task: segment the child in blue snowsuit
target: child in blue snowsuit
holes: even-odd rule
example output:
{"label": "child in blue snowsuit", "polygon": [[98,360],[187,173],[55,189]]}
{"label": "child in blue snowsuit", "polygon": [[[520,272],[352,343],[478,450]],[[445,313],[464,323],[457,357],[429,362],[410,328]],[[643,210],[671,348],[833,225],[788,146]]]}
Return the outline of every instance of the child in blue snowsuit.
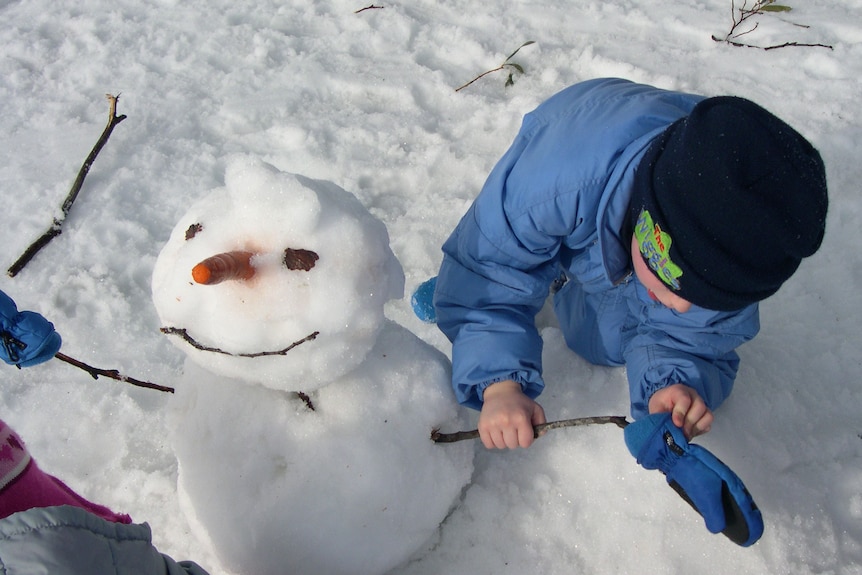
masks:
{"label": "child in blue snowsuit", "polygon": [[[597,79],[570,86],[527,115],[513,144],[493,169],[477,198],[443,247],[444,257],[433,295],[437,324],[452,342],[453,384],[458,401],[481,411],[478,426],[482,443],[489,448],[529,447],[534,439],[533,426],[546,421],[537,399],[544,386],[541,361],[542,341],[533,320],[552,290],[557,317],[569,348],[595,364],[626,367],[633,419],[666,416],[663,430],[683,443],[710,429],[714,411],[730,394],[740,361],[735,348],[754,337],[759,328],[758,302],[773,294],[820,245],[824,232],[827,203],[825,172],[819,154],[799,133],[761,107],[743,98],[701,96],[664,90],[619,79]],[[649,435],[644,429],[627,433],[627,442],[636,456]]]}
{"label": "child in blue snowsuit", "polygon": [[[41,470],[16,432],[0,419],[0,573],[52,573],[72,575],[208,575],[201,567],[190,561],[176,562],[153,547],[150,527],[146,524],[135,524],[130,517],[84,499],[58,479]],[[18,310],[13,300],[0,290],[0,360],[19,368],[35,366],[53,358],[61,346],[61,339],[50,322],[36,312]]]}

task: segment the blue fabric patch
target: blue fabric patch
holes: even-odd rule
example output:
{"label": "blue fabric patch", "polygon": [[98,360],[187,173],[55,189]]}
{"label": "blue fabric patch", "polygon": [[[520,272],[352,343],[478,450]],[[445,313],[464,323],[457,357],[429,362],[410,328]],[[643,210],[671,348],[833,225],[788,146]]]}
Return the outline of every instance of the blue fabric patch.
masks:
{"label": "blue fabric patch", "polygon": [[427,280],[418,286],[411,296],[411,305],[415,315],[424,322],[429,323],[436,323],[436,312],[433,302],[433,298],[437,282],[436,276]]}

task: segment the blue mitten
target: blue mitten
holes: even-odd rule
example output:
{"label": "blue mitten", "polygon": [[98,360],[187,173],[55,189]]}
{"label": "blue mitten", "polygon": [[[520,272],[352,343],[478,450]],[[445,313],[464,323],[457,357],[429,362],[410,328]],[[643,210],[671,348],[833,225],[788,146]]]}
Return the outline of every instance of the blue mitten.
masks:
{"label": "blue mitten", "polygon": [[27,311],[19,312],[13,300],[4,293],[0,291],[0,359],[9,364],[21,367],[29,367],[49,360],[58,352],[61,346],[61,338],[54,329],[53,324],[36,312]]}
{"label": "blue mitten", "polygon": [[628,425],[624,431],[627,447],[645,469],[657,469],[664,473],[670,486],[704,518],[708,530],[713,533],[722,533],[735,543],[744,547],[752,545],[761,537],[764,528],[761,513],[740,478],[727,466],[703,447],[688,443],[681,429],[673,424],[670,413],[662,413],[649,416]]}
{"label": "blue mitten", "polygon": [[437,277],[435,276],[420,284],[413,293],[411,299],[411,305],[415,315],[424,322],[429,323],[436,323],[436,312],[433,302],[433,298],[436,287]]}

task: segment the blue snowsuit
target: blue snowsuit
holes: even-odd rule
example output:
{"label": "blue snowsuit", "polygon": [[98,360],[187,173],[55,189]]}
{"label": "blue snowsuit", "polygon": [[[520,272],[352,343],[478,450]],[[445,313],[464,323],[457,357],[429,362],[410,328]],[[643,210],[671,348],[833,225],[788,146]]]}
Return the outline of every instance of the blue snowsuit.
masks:
{"label": "blue snowsuit", "polygon": [[554,307],[568,346],[593,364],[627,367],[632,415],[636,420],[648,415],[647,403],[654,392],[677,382],[693,387],[713,410],[730,394],[740,360],[734,349],[755,336],[759,328],[757,303],[735,312],[716,312],[694,306],[683,315],[654,302],[632,272],[629,209],[636,169],[649,144],[673,122],[687,115],[703,96],[663,90],[618,79],[598,79],[577,84],[557,93],[524,118],[519,134],[492,171],[477,198],[443,247],[444,255],[434,298],[438,325],[453,344],[453,386],[460,403],[480,410],[486,386],[509,378],[519,383],[527,396],[535,398],[543,391],[541,356],[543,344],[534,320],[555,280],[567,280],[554,296]]}

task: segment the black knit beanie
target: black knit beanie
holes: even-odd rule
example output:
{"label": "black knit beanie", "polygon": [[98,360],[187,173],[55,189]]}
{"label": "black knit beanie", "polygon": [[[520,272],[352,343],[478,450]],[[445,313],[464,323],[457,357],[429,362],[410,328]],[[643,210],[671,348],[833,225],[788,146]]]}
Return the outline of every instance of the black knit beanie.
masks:
{"label": "black knit beanie", "polygon": [[777,117],[749,100],[725,96],[705,99],[696,105],[689,116],[672,124],[651,144],[637,170],[630,210],[641,252],[655,274],[679,296],[707,310],[732,311],[769,297],[796,271],[802,259],[815,253],[823,239],[828,201],[824,166],[819,154],[805,138]]}

